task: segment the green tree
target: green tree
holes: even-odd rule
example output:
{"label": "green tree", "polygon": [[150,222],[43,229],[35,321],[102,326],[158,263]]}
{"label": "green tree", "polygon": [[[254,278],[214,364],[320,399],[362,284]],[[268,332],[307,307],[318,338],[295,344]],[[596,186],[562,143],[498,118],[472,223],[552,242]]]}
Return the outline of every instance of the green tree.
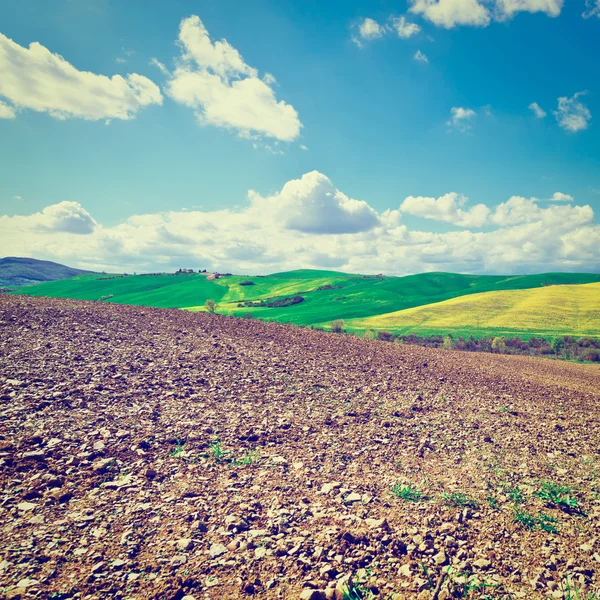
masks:
{"label": "green tree", "polygon": [[212,299],[207,299],[205,303],[205,307],[209,313],[213,314],[216,312],[218,304]]}
{"label": "green tree", "polygon": [[444,339],[443,344],[443,348],[449,350],[453,349],[454,347],[454,342],[452,336],[453,335],[448,334]]}
{"label": "green tree", "polygon": [[504,353],[507,351],[507,347],[503,339],[499,337],[494,337],[492,341],[491,347],[493,352],[500,353]]}
{"label": "green tree", "polygon": [[341,318],[336,320],[332,321],[330,325],[331,329],[332,332],[339,333],[343,333],[344,331],[344,322]]}

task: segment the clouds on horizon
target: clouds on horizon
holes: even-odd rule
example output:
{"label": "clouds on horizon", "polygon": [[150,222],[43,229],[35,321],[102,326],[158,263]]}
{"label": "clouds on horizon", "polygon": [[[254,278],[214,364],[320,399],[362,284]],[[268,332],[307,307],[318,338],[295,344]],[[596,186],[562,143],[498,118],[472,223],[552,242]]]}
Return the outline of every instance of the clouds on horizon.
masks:
{"label": "clouds on horizon", "polygon": [[[30,215],[0,217],[0,254],[19,254],[55,260],[93,269],[139,271],[191,266],[248,273],[265,273],[294,268],[334,268],[352,272],[402,274],[433,270],[485,273],[505,273],[576,269],[597,270],[600,263],[598,243],[600,228],[595,222],[592,207],[566,204],[568,195],[557,191],[550,200],[558,200],[544,207],[539,199],[516,196],[491,208],[482,203],[469,206],[468,198],[453,192],[437,198],[408,196],[395,208],[378,213],[365,201],[352,199],[341,191],[322,173],[314,171],[286,183],[278,192],[265,196],[250,189],[247,203],[243,208],[208,211],[173,211],[155,214],[134,215],[113,227],[102,226],[77,202],[62,202]],[[451,231],[433,232],[409,228],[403,220],[404,214],[447,223]]]}

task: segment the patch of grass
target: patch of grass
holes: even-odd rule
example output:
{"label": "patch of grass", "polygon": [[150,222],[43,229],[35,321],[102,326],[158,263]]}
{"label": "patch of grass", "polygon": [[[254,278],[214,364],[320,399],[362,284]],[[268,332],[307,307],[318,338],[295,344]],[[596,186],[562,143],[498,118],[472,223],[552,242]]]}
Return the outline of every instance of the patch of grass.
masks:
{"label": "patch of grass", "polygon": [[517,487],[512,488],[507,486],[504,490],[504,493],[516,504],[520,504],[524,502],[524,498],[523,493],[521,489]]}
{"label": "patch of grass", "polygon": [[219,463],[223,462],[226,459],[228,452],[224,450],[221,443],[219,439],[217,438],[214,443],[209,446],[209,453],[216,462]]}
{"label": "patch of grass", "polygon": [[171,456],[174,458],[180,458],[184,451],[183,446],[184,448],[184,442],[183,444],[180,440],[176,439],[176,444],[175,448],[171,451]]}
{"label": "patch of grass", "polygon": [[560,583],[559,589],[563,594],[564,600],[600,600],[600,594],[596,591],[586,591],[579,585],[571,580],[571,578],[567,577]]}
{"label": "patch of grass", "polygon": [[372,591],[350,580],[346,585],[342,593],[342,600],[371,600],[375,597]]}
{"label": "patch of grass", "polygon": [[577,498],[572,493],[572,488],[567,486],[562,486],[552,482],[547,481],[542,483],[541,489],[535,493],[536,496],[544,501],[548,505],[555,508],[558,508],[567,512],[579,511],[580,509]]}
{"label": "patch of grass", "polygon": [[559,522],[553,517],[544,513],[541,513],[537,516],[526,512],[519,507],[515,506],[514,509],[514,520],[522,527],[532,531],[538,528],[549,533],[557,533],[558,531],[556,524]]}
{"label": "patch of grass", "polygon": [[423,500],[424,496],[422,492],[415,486],[411,484],[403,485],[396,483],[392,489],[392,493],[397,497],[407,502],[419,502]]}
{"label": "patch of grass", "polygon": [[249,451],[245,453],[239,458],[233,458],[231,462],[236,466],[249,465],[256,461],[258,458],[257,452]]}
{"label": "patch of grass", "polygon": [[486,499],[488,503],[493,510],[498,510],[499,508],[498,500],[492,496],[487,496]]}
{"label": "patch of grass", "polygon": [[451,493],[445,492],[442,495],[442,499],[446,505],[454,507],[458,507],[463,508],[467,507],[472,508],[477,508],[477,502],[466,495],[462,493],[454,492]]}

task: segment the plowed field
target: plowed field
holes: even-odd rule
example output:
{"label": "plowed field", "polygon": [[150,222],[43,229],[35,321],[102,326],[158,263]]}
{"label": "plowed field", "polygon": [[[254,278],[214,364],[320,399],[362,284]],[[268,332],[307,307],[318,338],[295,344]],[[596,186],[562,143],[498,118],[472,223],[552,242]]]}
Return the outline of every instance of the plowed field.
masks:
{"label": "plowed field", "polygon": [[600,584],[600,368],[532,358],[461,353],[366,340],[277,324],[173,310],[0,295],[0,588],[7,598],[186,598],[457,598],[595,598]]}

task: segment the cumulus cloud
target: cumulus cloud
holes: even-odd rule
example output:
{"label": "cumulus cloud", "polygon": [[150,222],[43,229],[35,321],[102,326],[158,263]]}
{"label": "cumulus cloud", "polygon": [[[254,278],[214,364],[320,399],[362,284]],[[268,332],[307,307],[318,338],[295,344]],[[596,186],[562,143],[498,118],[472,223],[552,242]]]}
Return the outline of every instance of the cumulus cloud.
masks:
{"label": "cumulus cloud", "polygon": [[157,85],[149,79],[136,73],[128,74],[125,78],[120,75],[107,76],[79,70],[64,59],[37,42],[31,43],[27,49],[0,33],[0,96],[8,100],[14,107],[48,113],[56,119],[81,118],[89,120],[108,119],[133,119],[141,108],[153,104],[162,104],[162,96]]}
{"label": "cumulus cloud", "polygon": [[181,20],[178,41],[181,51],[181,56],[166,86],[167,94],[176,101],[193,109],[198,120],[202,124],[226,128],[236,131],[243,137],[268,137],[283,141],[292,141],[298,137],[302,125],[293,106],[276,98],[270,78],[259,78],[257,69],[249,66],[243,59],[239,52],[224,39],[212,42],[206,27],[197,15]]}
{"label": "cumulus cloud", "polygon": [[398,36],[403,39],[407,39],[417,34],[421,31],[421,27],[414,23],[407,21],[405,17],[401,16],[392,18],[392,24],[393,28]]}
{"label": "cumulus cloud", "polygon": [[0,119],[13,119],[17,116],[16,115],[14,108],[1,101],[0,102]]}
{"label": "cumulus cloud", "polygon": [[446,122],[446,125],[461,132],[466,132],[472,128],[472,122],[477,113],[473,109],[469,109],[460,107],[451,107],[451,116],[450,120]]}
{"label": "cumulus cloud", "polygon": [[413,215],[454,224],[458,226],[469,228],[474,227],[481,227],[486,223],[490,210],[485,204],[478,204],[465,211],[462,207],[468,202],[465,196],[452,192],[444,195],[438,198],[420,196],[416,197],[410,196],[405,199],[400,206],[400,211]]}
{"label": "cumulus cloud", "polygon": [[382,37],[385,32],[385,28],[372,18],[365,18],[358,26],[358,32],[360,37],[364,40],[370,40]]}
{"label": "cumulus cloud", "polygon": [[509,19],[519,12],[544,13],[554,18],[560,14],[564,0],[414,0],[410,0],[410,12],[420,15],[440,27],[451,28],[459,25],[485,27],[489,25],[492,19],[500,21]]}
{"label": "cumulus cloud", "polygon": [[586,0],[586,9],[583,14],[582,13],[583,18],[589,18],[593,16],[600,18],[600,0]]}
{"label": "cumulus cloud", "polygon": [[562,226],[575,227],[589,223],[593,218],[593,211],[590,206],[553,205],[544,209],[537,204],[538,198],[526,198],[518,196],[513,196],[507,201],[498,205],[490,218],[491,222],[497,225],[504,226],[535,222],[551,226],[564,225]]}
{"label": "cumulus cloud", "polygon": [[551,198],[547,199],[549,201],[562,202],[562,201],[566,202],[570,202],[574,200],[574,197],[568,194],[566,194],[559,192],[555,192]]}
{"label": "cumulus cloud", "polygon": [[[600,263],[600,228],[595,222],[591,207],[559,203],[543,208],[535,198],[513,197],[491,210],[483,205],[467,207],[465,199],[457,194],[447,194],[439,198],[407,198],[399,207],[377,214],[366,202],[353,200],[336,188],[324,174],[313,172],[283,185],[279,191],[269,195],[249,191],[247,204],[238,209],[177,211],[132,216],[112,227],[99,225],[78,203],[60,203],[32,215],[0,218],[0,255],[25,255],[54,260],[80,267],[118,272],[170,270],[185,266],[243,273],[267,273],[296,268],[334,268],[350,272],[403,274],[435,270],[487,273],[535,272],[565,270],[598,271]],[[427,216],[456,225],[452,231],[441,233],[409,229],[402,219],[402,213],[424,213],[423,205],[427,206]]]}
{"label": "cumulus cloud", "polygon": [[287,228],[305,233],[326,234],[336,234],[355,233],[372,229],[379,223],[378,215],[366,202],[349,198],[333,186],[328,177],[316,171],[303,175],[301,179],[288,181],[280,191],[273,195],[264,198],[252,190],[248,193],[252,204],[251,209],[259,214],[272,215]]}
{"label": "cumulus cloud", "polygon": [[420,50],[416,50],[418,51],[414,54],[413,59],[419,62],[428,63],[429,61],[428,57]]}
{"label": "cumulus cloud", "polygon": [[588,93],[586,91],[582,91],[574,94],[571,98],[567,97],[558,97],[558,107],[554,114],[560,127],[572,133],[587,129],[592,116],[589,108],[578,99]]}
{"label": "cumulus cloud", "polygon": [[536,118],[541,119],[542,119],[547,116],[547,112],[543,110],[537,102],[533,102],[527,107],[531,110],[532,110]]}
{"label": "cumulus cloud", "polygon": [[409,0],[411,5],[409,11],[415,14],[419,14],[436,25],[445,28],[452,28],[458,25],[467,25],[484,27],[488,25],[491,19],[490,11],[476,0]]}
{"label": "cumulus cloud", "polygon": [[31,215],[10,217],[0,215],[0,230],[13,227],[17,230],[50,233],[67,233],[84,235],[93,233],[96,223],[89,213],[79,203],[71,201],[64,201],[45,208],[40,212]]}
{"label": "cumulus cloud", "polygon": [[506,19],[510,18],[519,12],[524,12],[535,13],[540,12],[552,17],[557,17],[561,12],[564,0],[496,0],[496,9],[499,19]]}

